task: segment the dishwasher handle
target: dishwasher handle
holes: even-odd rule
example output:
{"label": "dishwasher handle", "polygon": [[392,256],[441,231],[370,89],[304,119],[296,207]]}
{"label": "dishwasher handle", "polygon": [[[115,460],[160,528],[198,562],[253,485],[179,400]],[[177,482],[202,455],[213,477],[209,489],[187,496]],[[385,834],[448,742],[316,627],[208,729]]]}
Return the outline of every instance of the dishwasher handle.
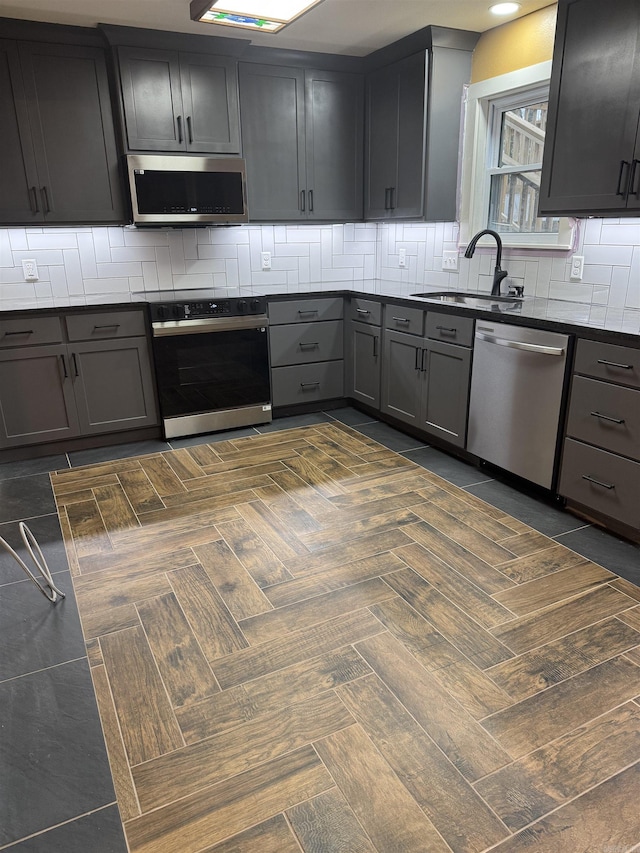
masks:
{"label": "dishwasher handle", "polygon": [[538,354],[554,356],[563,356],[566,350],[562,347],[554,347],[507,339],[479,332],[476,332],[476,338],[483,341],[497,345],[512,348],[519,350]]}

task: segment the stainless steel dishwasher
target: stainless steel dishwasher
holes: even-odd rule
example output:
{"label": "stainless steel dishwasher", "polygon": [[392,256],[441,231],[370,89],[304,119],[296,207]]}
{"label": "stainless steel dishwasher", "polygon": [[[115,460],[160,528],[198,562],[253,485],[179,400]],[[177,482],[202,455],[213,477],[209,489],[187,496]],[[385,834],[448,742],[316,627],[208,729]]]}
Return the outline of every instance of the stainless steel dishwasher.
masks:
{"label": "stainless steel dishwasher", "polygon": [[481,459],[548,489],[553,485],[555,472],[563,388],[569,339],[566,335],[511,325],[477,320],[471,386],[467,449]]}

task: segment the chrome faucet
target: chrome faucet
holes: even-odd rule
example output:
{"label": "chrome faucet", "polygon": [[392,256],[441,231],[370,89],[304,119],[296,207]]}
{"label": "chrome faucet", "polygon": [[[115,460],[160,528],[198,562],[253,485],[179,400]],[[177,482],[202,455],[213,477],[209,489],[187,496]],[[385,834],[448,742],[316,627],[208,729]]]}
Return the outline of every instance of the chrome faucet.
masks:
{"label": "chrome faucet", "polygon": [[486,229],[479,232],[472,238],[467,247],[465,253],[465,258],[472,258],[478,241],[483,235],[491,235],[496,241],[497,247],[496,266],[495,264],[491,295],[496,296],[500,295],[500,286],[502,281],[508,274],[507,270],[502,270],[501,266],[502,250],[502,241],[500,235],[492,229]]}

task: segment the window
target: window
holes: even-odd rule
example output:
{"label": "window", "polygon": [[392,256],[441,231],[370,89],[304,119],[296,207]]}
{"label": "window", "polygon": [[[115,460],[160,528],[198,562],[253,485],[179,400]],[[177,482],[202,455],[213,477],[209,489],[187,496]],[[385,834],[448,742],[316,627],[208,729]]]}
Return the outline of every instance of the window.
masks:
{"label": "window", "polygon": [[557,217],[538,217],[538,201],[548,106],[548,81],[550,62],[538,65],[472,85],[468,90],[464,138],[461,209],[461,240],[466,241],[479,230],[490,228],[499,232],[506,246],[539,248],[571,248],[572,230],[568,219]]}

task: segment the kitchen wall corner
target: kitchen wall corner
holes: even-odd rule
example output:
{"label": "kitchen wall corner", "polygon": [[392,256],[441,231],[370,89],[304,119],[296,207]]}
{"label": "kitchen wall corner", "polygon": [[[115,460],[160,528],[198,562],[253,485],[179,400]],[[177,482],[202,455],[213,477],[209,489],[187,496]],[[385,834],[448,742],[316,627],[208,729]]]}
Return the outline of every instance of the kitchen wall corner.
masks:
{"label": "kitchen wall corner", "polygon": [[[0,228],[0,310],[137,301],[154,298],[158,291],[202,291],[216,297],[336,289],[372,290],[376,280],[385,280],[385,293],[395,290],[400,297],[411,294],[417,285],[489,291],[494,252],[490,249],[479,249],[472,260],[465,260],[458,246],[458,225],[452,222],[431,223],[355,223],[324,225],[254,225],[198,229],[142,230],[125,227],[61,228]],[[585,256],[583,282],[569,281],[571,252],[506,249],[502,260],[512,282],[524,285],[526,294],[621,308],[640,308],[640,219],[592,219],[579,221],[575,253]],[[442,271],[442,257],[445,250],[459,251],[459,272]],[[32,258],[38,263],[39,281],[25,283],[21,261]],[[272,270],[262,271],[260,254],[265,251],[272,253]],[[399,267],[399,248],[406,249],[406,267]]]}

